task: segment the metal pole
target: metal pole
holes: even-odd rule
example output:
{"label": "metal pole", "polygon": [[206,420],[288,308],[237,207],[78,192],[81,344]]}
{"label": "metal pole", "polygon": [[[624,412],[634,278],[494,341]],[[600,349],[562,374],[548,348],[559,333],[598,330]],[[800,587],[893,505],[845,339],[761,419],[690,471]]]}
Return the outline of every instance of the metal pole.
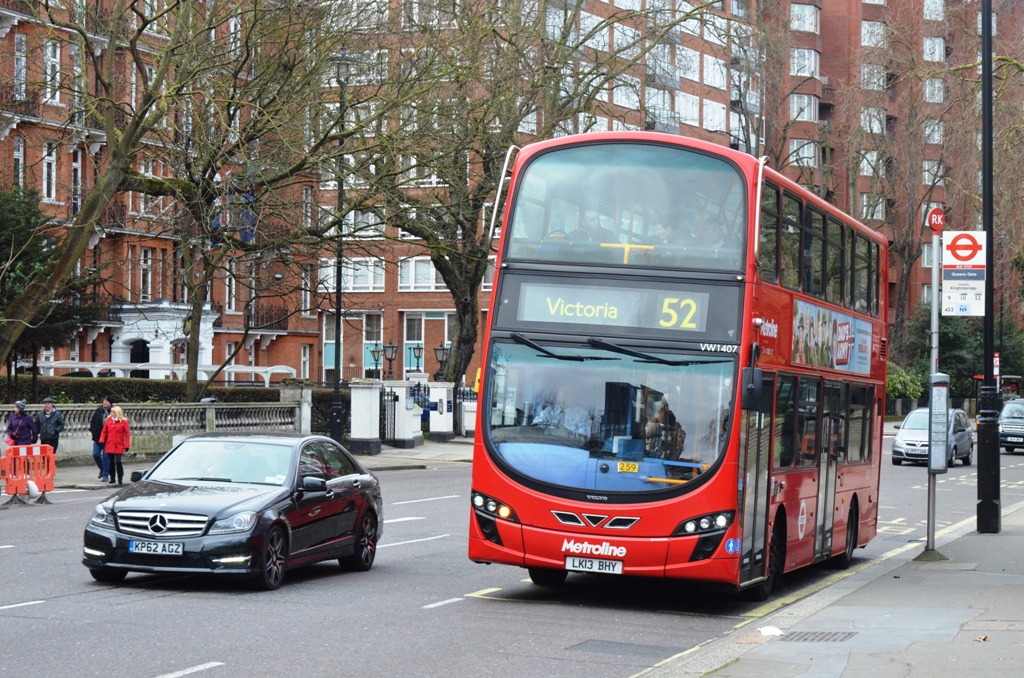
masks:
{"label": "metal pole", "polygon": [[[933,232],[932,243],[932,260],[931,281],[932,287],[931,310],[931,347],[930,356],[931,367],[930,374],[934,375],[938,372],[939,350],[939,311],[940,295],[939,290],[940,280],[941,238],[937,232]],[[926,551],[934,551],[935,545],[936,507],[937,481],[936,474],[929,472],[927,490],[927,526]]]}
{"label": "metal pole", "polygon": [[[337,210],[336,217],[338,225],[336,229],[335,305],[334,376],[334,389],[330,419],[330,437],[337,442],[342,443],[344,428],[344,413],[341,394],[342,314],[343,264],[343,225],[340,220],[344,209],[345,192],[343,178],[344,157],[343,152],[344,144],[343,135],[338,138],[338,155],[336,167],[337,199]],[[344,131],[345,117],[347,105],[346,91],[347,87],[347,80],[340,77],[343,66],[339,64],[337,82],[339,89],[339,132]]]}
{"label": "metal pole", "polygon": [[982,194],[983,226],[987,237],[986,268],[986,288],[983,345],[984,380],[980,400],[980,415],[978,429],[978,483],[977,528],[980,533],[999,533],[1001,528],[1000,482],[998,420],[1001,403],[995,388],[993,364],[994,356],[994,304],[993,169],[992,15],[992,0],[981,0],[982,128]]}

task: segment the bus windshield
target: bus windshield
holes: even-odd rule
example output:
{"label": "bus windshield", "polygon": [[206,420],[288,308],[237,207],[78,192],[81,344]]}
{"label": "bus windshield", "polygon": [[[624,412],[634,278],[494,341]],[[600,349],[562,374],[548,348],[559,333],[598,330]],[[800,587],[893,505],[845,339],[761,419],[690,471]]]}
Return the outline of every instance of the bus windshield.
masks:
{"label": "bus windshield", "polygon": [[543,352],[525,345],[500,343],[492,347],[489,408],[484,420],[497,455],[515,470],[533,479],[573,489],[637,492],[662,490],[687,483],[707,471],[726,450],[732,405],[735,361],[730,357],[659,353],[636,357],[606,350],[541,346]]}
{"label": "bus windshield", "polygon": [[737,168],[723,160],[700,152],[664,145],[627,143],[605,143],[576,146],[548,152],[530,162],[519,181],[509,230],[510,236],[505,258],[705,270],[741,270],[747,228],[744,180]]}

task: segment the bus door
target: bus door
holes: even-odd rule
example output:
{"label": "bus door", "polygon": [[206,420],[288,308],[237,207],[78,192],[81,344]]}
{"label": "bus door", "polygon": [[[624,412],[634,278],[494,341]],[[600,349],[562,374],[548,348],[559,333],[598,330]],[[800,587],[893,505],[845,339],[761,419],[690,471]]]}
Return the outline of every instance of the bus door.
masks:
{"label": "bus door", "polygon": [[837,467],[843,433],[842,424],[845,412],[844,385],[836,382],[825,382],[823,398],[821,452],[819,464],[817,515],[815,538],[815,560],[820,560],[831,556],[834,520]]}
{"label": "bus door", "polygon": [[772,417],[775,383],[775,375],[763,374],[764,389],[760,405],[757,411],[743,411],[741,429],[743,439],[741,448],[739,520],[742,532],[740,571],[740,585],[765,576],[765,552],[769,497],[768,474],[771,461]]}

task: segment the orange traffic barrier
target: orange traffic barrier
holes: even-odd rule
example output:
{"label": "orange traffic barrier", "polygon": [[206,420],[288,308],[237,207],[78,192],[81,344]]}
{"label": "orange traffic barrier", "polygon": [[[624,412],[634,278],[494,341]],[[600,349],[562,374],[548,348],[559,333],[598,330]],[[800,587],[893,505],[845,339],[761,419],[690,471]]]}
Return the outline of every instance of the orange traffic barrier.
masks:
{"label": "orange traffic barrier", "polygon": [[5,481],[5,493],[12,496],[6,505],[28,504],[20,495],[28,493],[29,482],[33,482],[42,494],[36,503],[49,503],[45,493],[53,490],[56,471],[55,454],[52,446],[39,444],[8,447],[2,460],[0,472]]}

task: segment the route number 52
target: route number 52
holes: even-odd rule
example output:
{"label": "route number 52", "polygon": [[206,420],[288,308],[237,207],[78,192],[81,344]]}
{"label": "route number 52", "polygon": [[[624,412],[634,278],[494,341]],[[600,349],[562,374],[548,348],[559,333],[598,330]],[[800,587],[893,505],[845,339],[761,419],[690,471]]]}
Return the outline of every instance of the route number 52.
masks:
{"label": "route number 52", "polygon": [[[697,312],[697,304],[693,299],[687,298],[680,299],[667,297],[663,299],[662,317],[659,321],[660,326],[667,328],[698,329],[698,325],[692,320]],[[680,323],[680,316],[683,317]]]}

